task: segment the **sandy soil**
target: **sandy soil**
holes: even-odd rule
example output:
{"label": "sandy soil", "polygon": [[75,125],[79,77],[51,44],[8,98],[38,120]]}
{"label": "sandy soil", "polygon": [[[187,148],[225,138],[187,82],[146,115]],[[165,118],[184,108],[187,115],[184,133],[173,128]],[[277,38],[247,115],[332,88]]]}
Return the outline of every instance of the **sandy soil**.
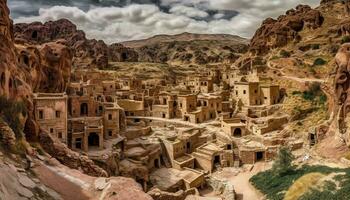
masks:
{"label": "sandy soil", "polygon": [[266,163],[262,162],[260,163],[256,163],[252,169],[247,169],[240,172],[236,174],[232,172],[229,168],[225,169],[222,171],[215,174],[216,177],[222,179],[222,180],[226,180],[232,184],[233,184],[236,194],[237,200],[261,200],[265,199],[263,194],[262,194],[258,191],[250,184],[249,179],[256,174],[262,171],[263,171],[267,170],[271,168],[271,163]]}

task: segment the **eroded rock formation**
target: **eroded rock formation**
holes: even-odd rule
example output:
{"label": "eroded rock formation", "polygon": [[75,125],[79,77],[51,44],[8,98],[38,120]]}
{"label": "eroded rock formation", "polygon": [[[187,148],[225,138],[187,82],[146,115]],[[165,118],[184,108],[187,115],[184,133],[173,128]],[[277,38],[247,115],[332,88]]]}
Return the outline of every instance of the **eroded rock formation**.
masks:
{"label": "eroded rock formation", "polygon": [[324,19],[321,13],[317,10],[313,9],[309,6],[304,5],[300,5],[295,8],[297,9],[292,9],[286,12],[286,15],[279,16],[277,20],[269,18],[263,21],[262,25],[256,32],[254,36],[251,41],[250,51],[256,54],[265,54],[271,49],[284,46],[292,41],[297,42],[301,40],[301,35],[300,37],[299,32],[305,29],[314,29],[319,28],[322,24]]}
{"label": "eroded rock formation", "polygon": [[[10,101],[22,101],[27,108],[27,116],[20,121],[28,140],[28,138],[36,138],[40,133],[40,128],[35,119],[33,101],[33,91],[48,92],[64,92],[70,79],[72,58],[72,55],[69,48],[65,45],[64,41],[58,40],[54,42],[42,43],[35,43],[33,42],[29,45],[25,43],[14,45],[13,27],[12,22],[9,17],[9,11],[6,0],[0,1],[0,95],[10,99]],[[63,163],[73,168],[81,170],[88,174],[99,176],[107,176],[106,172],[97,166],[90,160],[86,157],[80,156],[76,153],[74,153],[61,143],[57,142],[47,134],[41,133],[41,141],[46,150]],[[2,126],[2,143],[12,145],[16,139],[13,133],[6,126]],[[35,26],[35,30],[47,30],[44,28]],[[71,30],[63,28],[63,33]]]}
{"label": "eroded rock formation", "polygon": [[74,57],[73,58],[73,62],[74,66],[84,68],[90,67],[95,68],[104,68],[108,67],[108,61],[110,60],[115,62],[126,61],[137,61],[137,53],[130,48],[126,48],[120,44],[113,44],[109,46],[101,40],[87,39],[84,32],[80,30],[77,30],[77,27],[67,19],[59,19],[61,20],[47,22],[43,24],[39,22],[35,22],[30,24],[16,24],[14,27],[16,43],[21,43],[42,44],[59,40],[64,40],[66,45],[72,49]]}
{"label": "eroded rock formation", "polygon": [[335,83],[336,101],[337,99],[339,105],[341,106],[339,116],[339,126],[341,132],[343,133],[347,130],[346,129],[344,122],[345,119],[350,110],[350,62],[349,64],[350,58],[350,44],[348,43],[343,45],[342,45],[337,54],[335,60],[336,58],[337,69],[335,79]]}

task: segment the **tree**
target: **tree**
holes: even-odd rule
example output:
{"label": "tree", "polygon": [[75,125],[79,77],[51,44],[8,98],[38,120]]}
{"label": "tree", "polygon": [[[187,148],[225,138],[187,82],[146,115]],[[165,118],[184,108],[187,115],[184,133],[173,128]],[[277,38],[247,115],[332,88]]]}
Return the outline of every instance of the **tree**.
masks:
{"label": "tree", "polygon": [[281,175],[282,175],[288,172],[292,169],[292,162],[294,158],[294,157],[289,148],[285,147],[282,147],[279,151],[278,155],[276,159],[273,164],[272,169],[276,174]]}

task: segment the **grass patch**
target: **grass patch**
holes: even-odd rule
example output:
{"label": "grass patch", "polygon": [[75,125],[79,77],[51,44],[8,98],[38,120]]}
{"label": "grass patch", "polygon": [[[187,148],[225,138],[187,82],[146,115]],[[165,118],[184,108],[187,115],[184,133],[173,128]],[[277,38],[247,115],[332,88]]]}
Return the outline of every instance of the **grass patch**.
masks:
{"label": "grass patch", "polygon": [[326,176],[320,173],[312,172],[314,173],[310,173],[303,176],[294,182],[293,184],[288,190],[285,195],[284,200],[293,200],[298,199],[304,194],[310,190],[314,185],[317,185],[322,178]]}
{"label": "grass patch", "polygon": [[[340,186],[343,188],[339,190],[340,193],[345,192],[349,198],[329,198],[324,200],[335,199],[350,199],[350,169],[343,169],[333,168],[325,166],[314,166],[304,165],[298,168],[294,166],[292,170],[289,170],[288,173],[280,174],[276,173],[272,170],[268,170],[264,172],[259,173],[251,178],[250,181],[256,188],[266,195],[268,199],[276,200],[280,200],[284,199],[286,193],[296,180],[303,176],[307,174],[314,173],[318,173],[322,174],[327,175],[334,172],[339,173],[344,172],[347,174],[341,177],[341,181],[342,179]],[[301,199],[311,199],[310,196],[316,196],[316,192],[318,195],[321,191],[313,190],[302,196]],[[322,200],[324,199],[319,198],[313,198],[315,199]],[[337,194],[332,194],[337,196]],[[338,193],[337,189],[336,193]]]}
{"label": "grass patch", "polygon": [[292,95],[301,95],[304,100],[310,101],[317,105],[323,105],[325,104],[327,100],[327,96],[324,93],[321,88],[320,83],[314,83],[309,86],[308,90],[303,91],[303,92],[298,91],[294,91],[293,90]]}

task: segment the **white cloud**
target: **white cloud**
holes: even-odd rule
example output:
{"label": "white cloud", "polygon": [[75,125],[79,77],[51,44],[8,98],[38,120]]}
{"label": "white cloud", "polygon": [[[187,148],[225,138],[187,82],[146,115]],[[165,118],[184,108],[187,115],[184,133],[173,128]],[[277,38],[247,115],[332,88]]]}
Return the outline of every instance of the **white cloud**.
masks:
{"label": "white cloud", "polygon": [[178,15],[184,15],[193,18],[197,17],[200,18],[204,18],[209,16],[210,15],[206,12],[193,7],[190,7],[182,5],[176,5],[170,9],[169,12]]}
{"label": "white cloud", "polygon": [[[17,18],[15,23],[25,22],[57,20],[61,18],[66,18],[77,24],[78,28],[84,30],[89,38],[103,39],[108,43],[147,38],[159,34],[175,34],[184,32],[203,33],[212,33],[235,34],[245,37],[251,37],[264,19],[268,17],[276,17],[281,14],[284,14],[286,10],[292,8],[301,3],[308,4],[314,6],[318,4],[319,0],[310,0],[306,2],[299,0],[200,0],[162,0],[162,4],[170,6],[169,13],[162,12],[159,7],[153,4],[132,4],[125,7],[91,7],[87,12],[77,7],[59,6],[55,6],[47,8],[40,8],[38,16]],[[229,19],[225,19],[223,14],[220,13],[213,16],[212,20],[206,21],[198,19],[208,17],[208,10],[215,10],[231,10],[238,11],[238,15]]]}

